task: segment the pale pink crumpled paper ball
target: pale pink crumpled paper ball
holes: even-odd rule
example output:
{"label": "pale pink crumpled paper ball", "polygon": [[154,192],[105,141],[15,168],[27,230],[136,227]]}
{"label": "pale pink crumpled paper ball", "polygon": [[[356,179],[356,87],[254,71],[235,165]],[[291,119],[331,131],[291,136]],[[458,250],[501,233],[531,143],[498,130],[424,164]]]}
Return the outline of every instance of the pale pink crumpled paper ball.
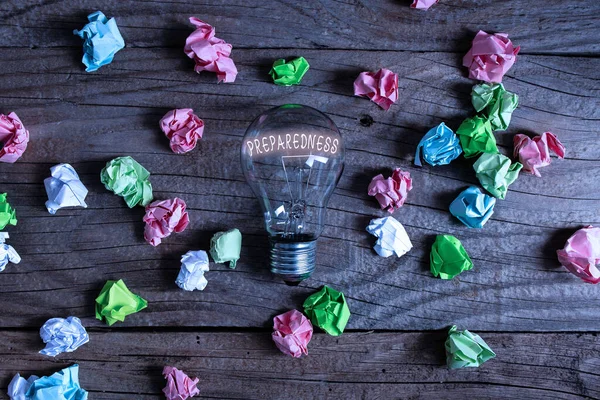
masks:
{"label": "pale pink crumpled paper ball", "polygon": [[159,123],[162,130],[170,141],[170,147],[172,151],[178,154],[186,153],[194,149],[198,140],[202,138],[204,129],[204,122],[189,108],[183,109],[175,109],[166,113]]}
{"label": "pale pink crumpled paper ball", "polygon": [[539,177],[542,177],[537,168],[548,166],[551,162],[550,151],[554,152],[559,158],[563,159],[565,155],[565,147],[552,132],[544,132],[543,134],[531,138],[526,135],[520,134],[516,134],[513,139],[514,143],[514,157],[519,159],[519,161],[523,166],[523,170]]}
{"label": "pale pink crumpled paper ball", "polygon": [[569,271],[584,281],[589,283],[596,284],[600,283],[600,228],[588,226],[575,232],[567,241],[564,248],[557,251],[558,260]]}
{"label": "pale pink crumpled paper ball", "polygon": [[313,331],[312,323],[299,311],[294,309],[273,318],[274,324],[272,338],[279,350],[285,354],[297,358],[301,357],[303,353],[308,355],[307,346],[312,337]]}
{"label": "pale pink crumpled paper ball", "polygon": [[398,75],[387,69],[381,69],[376,72],[361,72],[354,82],[354,93],[356,96],[367,97],[385,110],[388,110],[392,104],[398,100]]}
{"label": "pale pink crumpled paper ball", "polygon": [[435,4],[440,0],[414,0],[410,7],[413,8],[426,10],[430,8],[430,7]]}
{"label": "pale pink crumpled paper ball", "polygon": [[29,132],[23,125],[16,113],[12,112],[8,115],[0,114],[0,147],[0,162],[13,163],[22,156],[26,149],[29,141]]}
{"label": "pale pink crumpled paper ball", "polygon": [[189,217],[186,208],[186,203],[181,199],[176,198],[159,201],[155,201],[146,206],[146,212],[142,220],[146,223],[144,234],[145,240],[153,246],[157,246],[161,243],[161,239],[167,237],[173,232],[183,232],[189,223]]}
{"label": "pale pink crumpled paper ball", "polygon": [[368,187],[368,194],[375,197],[378,201],[382,209],[386,209],[391,213],[402,206],[407,198],[407,194],[412,188],[412,180],[409,172],[403,172],[400,168],[396,168],[390,178],[384,179],[383,175],[378,175],[373,178]]}
{"label": "pale pink crumpled paper ball", "polygon": [[163,390],[167,400],[185,400],[199,394],[199,390],[197,387],[199,380],[198,378],[192,379],[182,371],[174,367],[165,366],[163,370],[163,375],[167,380],[167,384]]}
{"label": "pale pink crumpled paper ball", "polygon": [[206,70],[217,74],[218,82],[230,83],[235,81],[238,71],[233,61],[230,57],[232,45],[219,38],[215,37],[215,28],[208,24],[194,17],[190,17],[189,21],[196,26],[196,30],[188,36],[184,49],[186,55],[195,61],[195,66],[194,70],[198,73]]}
{"label": "pale pink crumpled paper ball", "polygon": [[469,78],[488,82],[501,83],[504,75],[512,66],[516,60],[516,56],[520,50],[520,46],[514,47],[507,34],[503,33],[489,34],[483,31],[479,31],[473,40],[471,48],[463,59],[463,66],[469,67]]}

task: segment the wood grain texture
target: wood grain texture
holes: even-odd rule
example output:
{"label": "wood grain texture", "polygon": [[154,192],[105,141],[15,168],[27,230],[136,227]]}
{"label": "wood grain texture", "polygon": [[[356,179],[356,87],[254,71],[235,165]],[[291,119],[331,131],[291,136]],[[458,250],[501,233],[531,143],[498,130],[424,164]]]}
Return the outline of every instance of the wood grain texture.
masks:
{"label": "wood grain texture", "polygon": [[[93,317],[93,300],[106,280],[123,278],[132,290],[150,301],[149,309],[130,317],[122,326],[268,327],[274,314],[300,306],[305,297],[326,284],[346,293],[353,314],[348,327],[352,330],[435,330],[456,322],[475,330],[522,331],[598,331],[600,298],[594,285],[584,284],[559,266],[554,253],[579,226],[600,223],[598,138],[600,59],[579,57],[523,56],[505,79],[506,88],[522,96],[509,131],[496,134],[502,151],[511,154],[513,133],[553,131],[567,145],[567,157],[542,170],[542,179],[524,174],[512,185],[506,200],[498,203],[494,216],[482,232],[468,229],[453,219],[446,208],[459,192],[476,181],[470,161],[458,160],[449,166],[416,168],[412,163],[416,145],[426,130],[444,120],[453,130],[473,111],[468,98],[473,81],[465,79],[458,54],[439,53],[303,50],[312,67],[301,86],[285,88],[272,85],[266,72],[274,59],[296,55],[282,50],[236,50],[235,59],[241,72],[236,83],[217,85],[213,74],[197,75],[179,49],[128,49],[118,54],[114,64],[94,74],[84,73],[72,48],[3,50],[0,107],[3,112],[16,111],[31,131],[32,141],[23,158],[13,165],[0,164],[0,184],[21,217],[18,226],[10,229],[11,241],[24,258],[19,266],[9,266],[0,277],[0,303],[7,305],[0,318],[4,327],[36,327],[55,314],[79,315],[87,326],[102,326]],[[265,109],[284,103],[309,104],[331,115],[343,133],[347,149],[347,168],[330,204],[326,229],[319,242],[317,273],[297,288],[289,288],[268,273],[268,247],[257,202],[241,175],[238,159],[241,138],[250,121]],[[154,249],[143,241],[142,208],[128,209],[122,199],[103,189],[98,176],[105,162],[118,155],[131,155],[150,170],[156,198],[183,197],[190,210],[191,226]],[[367,182],[378,173],[389,174],[395,166],[410,171],[415,184],[404,207],[393,215],[405,225],[415,248],[401,259],[378,257],[371,249],[375,240],[364,230],[370,219],[386,215],[366,193]],[[238,227],[245,237],[242,258],[236,271],[212,263],[205,292],[185,293],[174,285],[181,255],[191,249],[206,249],[215,231]],[[42,183],[50,166],[60,162],[72,162],[90,191],[87,209],[62,210],[50,217],[43,205],[46,198]],[[205,136],[197,150],[185,156],[172,154],[157,125],[161,116],[171,108],[193,107],[206,122]],[[436,234],[451,233],[460,238],[475,262],[475,269],[449,282],[433,278],[428,270],[428,252]],[[352,82],[360,71],[384,66],[400,73],[400,102],[386,113],[367,100],[352,96]],[[22,59],[36,59],[40,62],[23,64]]]}
{"label": "wood grain texture", "polygon": [[234,48],[286,48],[301,49],[322,48],[376,50],[395,50],[465,52],[478,29],[493,32],[508,32],[515,43],[522,46],[523,54],[579,54],[598,55],[600,51],[600,31],[597,27],[597,21],[600,16],[600,2],[593,0],[566,3],[562,0],[549,0],[536,4],[529,0],[443,0],[427,12],[409,9],[412,0],[347,0],[343,1],[247,0],[191,2],[187,0],[159,1],[145,0],[127,1],[107,0],[93,1],[6,0],[0,4],[0,13],[4,22],[0,25],[0,47],[79,47],[81,41],[70,32],[83,26],[89,13],[100,9],[109,17],[115,16],[128,47],[166,47],[181,48],[191,29],[188,18],[194,15],[216,26],[218,36],[233,44]]}
{"label": "wood grain texture", "polygon": [[80,382],[93,399],[161,399],[164,382],[161,372],[164,365],[173,365],[200,379],[201,398],[222,399],[374,399],[378,398],[405,399],[427,398],[454,399],[462,397],[481,399],[571,399],[600,397],[600,338],[590,334],[515,334],[481,333],[482,337],[498,355],[477,369],[446,370],[444,349],[445,331],[422,333],[375,333],[345,334],[338,338],[316,333],[309,345],[309,357],[293,359],[282,354],[272,344],[269,332],[114,332],[94,331],[90,333],[90,342],[73,353],[60,355],[56,360],[36,354],[41,344],[36,332],[20,332],[2,331],[3,342],[7,345],[0,355],[1,397],[13,374],[18,371],[23,375],[48,374],[76,362],[80,364]]}

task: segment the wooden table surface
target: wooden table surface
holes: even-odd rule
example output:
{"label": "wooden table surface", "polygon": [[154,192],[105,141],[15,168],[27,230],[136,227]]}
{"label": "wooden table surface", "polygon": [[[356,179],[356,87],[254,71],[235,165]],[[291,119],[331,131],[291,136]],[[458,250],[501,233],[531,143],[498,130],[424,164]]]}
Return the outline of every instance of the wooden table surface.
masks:
{"label": "wooden table surface", "polygon": [[[410,0],[354,0],[108,1],[6,0],[0,3],[0,113],[17,112],[30,131],[31,141],[23,157],[14,164],[0,164],[0,192],[7,192],[20,222],[6,229],[23,260],[0,273],[0,388],[3,396],[14,373],[45,375],[76,362],[80,364],[80,380],[92,399],[162,399],[162,366],[174,365],[199,378],[202,397],[220,399],[383,399],[394,398],[547,399],[600,398],[600,288],[577,279],[558,264],[555,252],[578,227],[600,224],[600,3],[596,0],[442,0],[426,12],[409,9]],[[297,287],[287,287],[268,271],[268,245],[258,205],[238,166],[241,139],[251,120],[266,109],[286,103],[308,104],[323,111],[335,121],[344,136],[347,154],[346,169],[330,203],[326,229],[319,241],[316,273]],[[506,32],[522,52],[503,83],[521,99],[508,132],[495,133],[501,153],[511,155],[513,134],[555,132],[567,148],[567,157],[542,170],[542,178],[522,173],[483,230],[468,229],[451,216],[447,206],[466,186],[477,183],[471,160],[460,159],[447,166],[417,168],[413,163],[416,145],[428,129],[444,121],[453,129],[474,112],[469,100],[472,85],[460,61],[477,31]],[[99,182],[100,170],[109,159],[130,154],[150,171],[156,199],[178,196],[187,201],[191,224],[155,249],[143,241],[143,208],[130,209]],[[303,360],[283,356],[270,340],[273,315],[301,306],[305,298],[326,284],[345,293],[352,313],[346,332],[338,338],[316,333]],[[372,176],[390,173],[395,166],[411,172],[414,186],[405,205],[393,215],[406,227],[415,248],[402,258],[380,258],[373,252],[374,238],[364,231],[370,219],[387,215],[365,191]],[[206,290],[186,293],[174,285],[183,252],[208,248],[212,234],[235,226],[243,233],[243,251],[237,270],[211,263]],[[216,27],[217,35],[231,43],[239,74],[234,84],[217,84],[214,73],[193,73],[193,62],[183,54],[184,39],[193,31],[187,17],[196,16]],[[110,65],[88,74],[81,63],[82,41],[71,33],[96,9],[115,17],[127,45]],[[89,190],[87,209],[63,209],[53,216],[46,211],[43,182],[53,164],[71,162]],[[498,355],[480,368],[449,371],[445,368],[443,342],[452,323],[480,334]],[[124,279],[129,288],[149,301],[148,308],[109,328],[94,318],[94,299],[108,279]],[[186,155],[173,155],[157,123],[169,109],[192,107],[206,123],[205,135],[197,149]],[[50,317],[80,316],[90,335],[90,343],[76,351],[51,358],[36,353],[43,347],[37,330]],[[448,282],[432,277],[428,269],[429,249],[437,233],[457,235],[475,262],[475,268]],[[400,99],[387,113],[368,100],[353,96],[352,84],[359,72],[384,67],[399,73]],[[303,55],[312,68],[298,87],[274,86],[267,72],[275,59]]]}

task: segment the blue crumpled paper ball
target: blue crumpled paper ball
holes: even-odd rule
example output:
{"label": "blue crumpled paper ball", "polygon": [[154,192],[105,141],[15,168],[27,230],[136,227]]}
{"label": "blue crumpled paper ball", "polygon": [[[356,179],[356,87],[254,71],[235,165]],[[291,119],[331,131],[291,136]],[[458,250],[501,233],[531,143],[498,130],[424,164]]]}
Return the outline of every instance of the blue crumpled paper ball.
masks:
{"label": "blue crumpled paper ball", "polygon": [[421,153],[424,160],[429,164],[433,166],[446,165],[458,157],[462,152],[459,140],[455,133],[442,122],[437,126],[429,130],[426,135],[422,138],[417,147],[415,158],[415,164],[422,167],[421,160]]}
{"label": "blue crumpled paper ball", "polygon": [[124,40],[120,33],[114,18],[108,19],[100,10],[88,15],[89,23],[84,26],[81,30],[74,30],[73,33],[84,39],[83,50],[84,48],[84,55],[82,61],[85,64],[87,73],[95,71],[104,65],[110,64],[114,57],[115,53],[124,48],[125,45]]}
{"label": "blue crumpled paper ball", "polygon": [[53,318],[48,320],[40,329],[40,337],[47,346],[38,353],[53,357],[64,352],[72,352],[82,345],[89,341],[89,337],[79,318],[73,316],[66,318]]}
{"label": "blue crumpled paper ball", "polygon": [[450,213],[460,220],[462,223],[471,228],[482,228],[492,215],[494,207],[496,203],[496,198],[483,193],[481,191],[478,187],[472,186],[460,193],[450,206]]}

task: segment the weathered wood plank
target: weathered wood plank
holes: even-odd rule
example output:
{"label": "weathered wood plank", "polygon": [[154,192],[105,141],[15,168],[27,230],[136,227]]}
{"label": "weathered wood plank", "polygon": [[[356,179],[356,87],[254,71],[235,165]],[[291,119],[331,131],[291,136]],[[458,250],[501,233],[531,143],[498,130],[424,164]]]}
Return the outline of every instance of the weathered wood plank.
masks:
{"label": "weathered wood plank", "polygon": [[[10,229],[11,242],[23,255],[23,262],[0,273],[0,302],[7,305],[0,317],[3,326],[36,327],[55,314],[78,314],[88,326],[101,326],[93,317],[93,300],[106,279],[124,278],[131,289],[150,300],[150,308],[129,318],[123,326],[207,326],[264,327],[275,312],[300,307],[304,298],[325,283],[347,293],[353,314],[349,329],[438,329],[452,323],[462,323],[475,330],[599,330],[600,295],[594,286],[584,284],[559,267],[553,252],[582,224],[600,224],[597,187],[600,165],[598,155],[600,108],[598,104],[599,59],[523,56],[506,79],[506,88],[521,95],[521,106],[516,112],[509,132],[496,135],[505,154],[511,151],[512,133],[555,131],[568,148],[567,159],[542,170],[542,179],[524,175],[515,184],[483,231],[471,231],[452,219],[446,208],[460,190],[476,181],[469,161],[460,160],[444,168],[414,168],[411,163],[416,145],[426,130],[444,119],[453,129],[472,112],[468,99],[472,81],[461,76],[458,56],[441,53],[305,51],[313,67],[300,87],[282,88],[269,83],[268,68],[274,58],[293,54],[272,50],[236,52],[241,73],[236,84],[217,85],[214,76],[193,74],[190,63],[175,49],[129,49],[116,63],[95,74],[83,73],[69,49],[5,49],[1,65],[0,110],[16,110],[32,132],[32,143],[22,159],[14,165],[0,164],[0,191],[8,191],[21,219],[18,226]],[[328,113],[342,130],[348,151],[346,172],[331,201],[327,227],[319,243],[318,268],[313,278],[294,289],[275,281],[268,272],[267,242],[262,229],[258,205],[238,168],[238,151],[244,130],[256,115],[272,106],[292,102],[310,104]],[[178,195],[189,204],[191,228],[154,249],[142,240],[142,209],[128,210],[121,199],[106,191],[99,182],[99,172],[107,160],[126,153],[150,169],[157,199]],[[416,184],[405,206],[394,215],[406,226],[415,248],[402,259],[379,259],[371,249],[374,240],[363,230],[371,218],[385,215],[365,193],[370,177],[398,166],[410,171]],[[244,233],[243,257],[236,271],[212,264],[208,288],[202,293],[184,293],[174,285],[180,255],[190,249],[207,249],[213,232],[236,226]],[[44,210],[45,195],[42,182],[52,164],[71,161],[90,190],[88,209],[65,210],[52,217]],[[156,124],[170,107],[193,107],[208,124],[200,148],[187,156],[172,155]],[[430,246],[436,233],[458,235],[475,261],[475,269],[448,283],[431,277],[426,264]],[[401,101],[386,113],[365,99],[352,97],[352,82],[359,71],[385,66],[401,75]],[[373,118],[374,124],[363,126],[365,114]],[[40,64],[22,64],[34,55]]]}
{"label": "weathered wood plank", "polygon": [[2,331],[5,348],[0,355],[1,397],[13,374],[49,373],[75,362],[80,363],[80,381],[94,399],[121,399],[126,397],[138,399],[159,399],[164,382],[161,373],[163,365],[173,365],[199,378],[202,398],[234,399],[317,398],[321,399],[428,398],[452,399],[461,398],[494,399],[567,399],[600,397],[600,338],[590,334],[481,334],[498,356],[478,369],[446,370],[444,350],[445,331],[425,333],[375,333],[345,334],[337,338],[317,333],[309,345],[309,356],[301,359],[292,359],[281,354],[272,343],[269,331],[240,333],[226,332],[141,333],[112,331],[91,331],[90,342],[73,353],[60,355],[54,360],[35,353],[42,347],[36,331]]}
{"label": "weathered wood plank", "polygon": [[547,0],[542,3],[525,0],[498,1],[494,0],[442,1],[427,12],[409,9],[410,0],[351,0],[331,3],[314,0],[300,2],[292,0],[176,1],[162,2],[101,0],[91,4],[83,0],[61,2],[37,0],[10,0],[0,3],[0,12],[3,22],[0,26],[0,47],[79,47],[81,42],[70,33],[84,25],[87,14],[100,8],[110,17],[115,15],[128,47],[168,47],[181,48],[190,30],[188,17],[194,15],[216,26],[218,35],[238,48],[328,48],[465,52],[475,32],[479,30],[508,32],[516,44],[521,44],[524,54],[598,54],[600,50],[600,32],[597,28],[600,6],[596,0],[585,0],[566,6],[563,0]]}

